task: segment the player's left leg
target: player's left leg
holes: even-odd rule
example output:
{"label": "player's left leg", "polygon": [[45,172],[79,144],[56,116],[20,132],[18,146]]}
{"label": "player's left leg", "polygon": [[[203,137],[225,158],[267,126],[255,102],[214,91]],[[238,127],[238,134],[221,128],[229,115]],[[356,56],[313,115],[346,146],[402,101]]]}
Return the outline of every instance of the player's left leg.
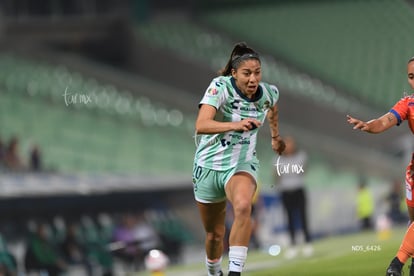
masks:
{"label": "player's left leg", "polygon": [[[414,220],[414,207],[407,206],[407,208],[409,216],[410,221],[409,224],[411,225]],[[412,258],[411,261],[410,269],[409,273],[410,276],[414,276],[414,258]]]}
{"label": "player's left leg", "polygon": [[[387,269],[387,274],[385,275],[393,276],[397,276],[401,275],[402,268],[408,259],[412,257],[414,254],[414,223],[411,223],[407,230],[400,247],[395,258],[392,261]],[[411,275],[411,270],[410,273]]]}
{"label": "player's left leg", "polygon": [[[414,193],[413,195],[414,187],[414,180],[413,176],[414,170],[414,153],[412,159],[406,169],[405,181],[406,189],[406,201],[409,218],[409,224],[411,225],[414,220]],[[413,257],[411,261],[410,272],[410,276],[414,276],[414,261]]]}
{"label": "player's left leg", "polygon": [[241,275],[247,256],[248,247],[251,234],[251,213],[252,199],[256,189],[256,181],[249,173],[243,172],[238,172],[231,177],[225,188],[227,197],[233,206],[234,218],[229,240],[229,275]]}
{"label": "player's left leg", "polygon": [[[413,160],[406,169],[406,177],[405,181],[406,187],[406,201],[409,215],[410,219],[410,224],[404,237],[396,256],[392,261],[387,269],[387,275],[401,275],[401,271],[403,266],[409,258],[413,257],[414,253],[414,225],[413,221],[414,217],[414,200],[413,192],[414,188],[413,173]],[[412,264],[410,270],[410,275],[414,276],[414,270]]]}

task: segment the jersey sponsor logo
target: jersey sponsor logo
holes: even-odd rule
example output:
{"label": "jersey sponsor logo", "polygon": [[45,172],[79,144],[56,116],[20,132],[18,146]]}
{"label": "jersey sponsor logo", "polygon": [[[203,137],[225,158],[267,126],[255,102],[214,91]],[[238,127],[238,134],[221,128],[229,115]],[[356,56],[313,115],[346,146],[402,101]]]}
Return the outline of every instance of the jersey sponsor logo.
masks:
{"label": "jersey sponsor logo", "polygon": [[220,140],[222,146],[225,147],[231,145],[233,146],[238,145],[247,145],[251,143],[249,137],[242,137],[241,135],[235,134],[231,134],[229,135],[231,139],[230,140],[224,139],[224,138]]}
{"label": "jersey sponsor logo", "polygon": [[240,110],[245,111],[257,111],[257,108],[253,107],[240,107]]}
{"label": "jersey sponsor logo", "polygon": [[231,104],[232,109],[234,109],[238,110],[239,106],[240,100],[236,100],[238,99],[234,100]]}
{"label": "jersey sponsor logo", "polygon": [[254,112],[258,111],[258,107],[256,106],[244,106],[239,103],[242,102],[238,99],[235,99],[234,101],[230,103],[231,106],[233,110],[250,111],[254,111]]}

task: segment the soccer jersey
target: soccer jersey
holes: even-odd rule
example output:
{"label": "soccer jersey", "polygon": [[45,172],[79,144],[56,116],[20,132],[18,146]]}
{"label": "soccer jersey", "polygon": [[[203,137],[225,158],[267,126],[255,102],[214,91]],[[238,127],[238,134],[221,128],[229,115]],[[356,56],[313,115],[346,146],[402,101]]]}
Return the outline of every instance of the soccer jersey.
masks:
{"label": "soccer jersey", "polygon": [[[395,115],[398,121],[397,125],[400,125],[402,121],[407,120],[412,133],[414,133],[414,95],[409,95],[411,96],[406,96],[399,100],[393,107],[393,108],[389,111]],[[409,206],[414,208],[414,152],[412,158],[412,159],[406,169],[405,179],[406,189],[406,204]]]}
{"label": "soccer jersey", "polygon": [[397,102],[390,111],[392,113],[396,116],[398,121],[397,125],[400,125],[402,121],[407,120],[410,128],[413,133],[414,133],[414,95],[412,95],[404,97]]}
{"label": "soccer jersey", "polygon": [[[237,87],[233,77],[225,76],[221,76],[212,80],[205,93],[199,105],[206,104],[211,105],[217,109],[219,116],[215,119],[225,122],[233,122],[240,121],[247,118],[253,118],[263,123],[269,108],[275,105],[279,97],[279,93],[276,86],[261,82],[256,93],[252,99],[245,96]],[[238,164],[253,161],[258,161],[256,155],[256,144],[258,127],[249,131],[231,131],[215,134],[202,135],[195,156],[195,163],[199,166],[221,171],[230,169],[234,167]]]}

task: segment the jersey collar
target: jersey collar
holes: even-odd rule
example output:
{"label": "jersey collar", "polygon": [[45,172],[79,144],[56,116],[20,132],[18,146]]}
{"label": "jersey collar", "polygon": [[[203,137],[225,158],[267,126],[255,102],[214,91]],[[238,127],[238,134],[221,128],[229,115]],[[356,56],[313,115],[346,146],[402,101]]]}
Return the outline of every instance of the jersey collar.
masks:
{"label": "jersey collar", "polygon": [[237,86],[233,77],[230,78],[230,79],[233,87],[237,93],[241,97],[245,100],[249,102],[253,102],[257,101],[261,98],[263,93],[261,85],[259,83],[256,93],[255,93],[253,98],[251,99],[244,95],[240,89]]}

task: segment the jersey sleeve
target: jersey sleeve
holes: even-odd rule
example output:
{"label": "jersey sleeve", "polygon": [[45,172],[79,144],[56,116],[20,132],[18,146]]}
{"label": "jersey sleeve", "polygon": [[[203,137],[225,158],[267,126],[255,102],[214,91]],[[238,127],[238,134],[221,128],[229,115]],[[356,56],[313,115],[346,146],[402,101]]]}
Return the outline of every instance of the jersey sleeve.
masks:
{"label": "jersey sleeve", "polygon": [[279,91],[276,85],[265,83],[261,83],[263,91],[264,90],[265,90],[266,96],[270,101],[270,106],[275,106],[279,98]]}
{"label": "jersey sleeve", "polygon": [[398,121],[397,125],[400,125],[402,121],[406,120],[408,116],[409,104],[413,102],[411,101],[410,101],[409,97],[405,97],[400,100],[391,108],[390,113],[394,114],[396,117]]}
{"label": "jersey sleeve", "polygon": [[222,104],[224,100],[224,92],[225,84],[218,79],[213,79],[213,80],[210,84],[206,90],[204,95],[199,104],[199,108],[202,104],[207,104],[212,106],[216,108],[218,110],[219,108]]}
{"label": "jersey sleeve", "polygon": [[273,104],[274,106],[277,102],[279,98],[279,92],[278,88],[274,85],[269,85],[270,89],[271,93],[272,91],[273,100],[274,100]]}

